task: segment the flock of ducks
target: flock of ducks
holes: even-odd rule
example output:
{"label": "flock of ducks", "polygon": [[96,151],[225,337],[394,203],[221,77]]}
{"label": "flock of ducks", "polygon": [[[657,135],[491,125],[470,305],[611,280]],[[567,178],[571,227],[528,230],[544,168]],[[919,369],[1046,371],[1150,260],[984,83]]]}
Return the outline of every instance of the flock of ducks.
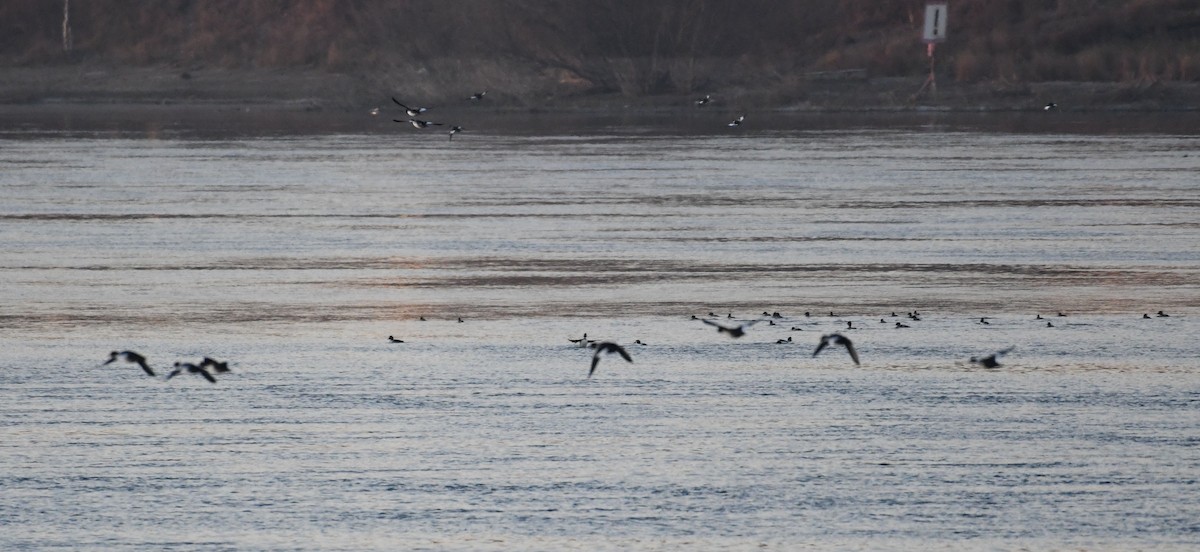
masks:
{"label": "flock of ducks", "polygon": [[[406,104],[392,96],[391,101],[401,108],[408,117],[404,119],[392,119],[397,123],[407,123],[419,130],[426,130],[431,127],[450,126],[448,135],[449,141],[453,141],[454,135],[462,132],[466,129],[459,125],[454,125],[417,118],[427,112],[430,108]],[[712,102],[711,94],[693,101],[694,106],[702,107]],[[745,115],[743,114],[727,123],[726,126],[734,128],[741,126],[745,120]],[[467,100],[473,102],[481,102],[488,92],[482,91],[471,95]],[[370,110],[371,116],[377,116],[383,111],[378,106]]]}
{"label": "flock of ducks", "polygon": [[[446,126],[448,124],[416,118],[430,110],[426,107],[408,105],[393,97],[391,101],[403,109],[407,119],[392,119],[397,123],[408,123],[418,130],[424,130],[437,126]],[[711,94],[706,95],[691,102],[697,107],[703,107],[713,102]],[[742,126],[746,119],[745,114],[741,114],[725,125],[731,128],[736,128]],[[488,92],[482,91],[471,95],[466,100],[472,102],[481,102]],[[464,127],[457,125],[450,125],[449,140],[453,141],[454,135],[464,131]],[[1044,112],[1058,109],[1058,103],[1050,102],[1043,106]],[[370,110],[372,117],[380,114],[382,108],[376,107]]]}
{"label": "flock of ducks", "polygon": [[[437,126],[448,126],[444,123],[437,122],[416,118],[429,110],[427,107],[413,106],[408,105],[393,97],[390,99],[402,109],[408,117],[407,119],[392,119],[397,123],[408,123],[418,130],[423,130]],[[464,131],[464,127],[457,125],[450,125],[448,136],[450,141],[453,141],[454,135]],[[472,94],[467,101],[477,102],[481,101],[487,93],[486,90]],[[376,107],[370,110],[371,116],[377,116],[381,112],[381,108]]]}
{"label": "flock of ducks", "polygon": [[[578,347],[593,349],[588,376],[589,380],[594,374],[603,355],[616,354],[629,363],[633,362],[632,356],[626,348],[613,341],[600,341],[589,338],[585,332],[580,338],[568,338],[569,342]],[[763,311],[763,317],[727,325],[711,319],[719,316],[709,311],[709,318],[702,318],[692,314],[691,319],[716,328],[717,334],[725,334],[734,339],[743,337],[755,324],[766,323],[772,326],[777,325],[775,320],[781,320],[785,317],[778,312],[771,313]],[[231,372],[227,363],[205,356],[200,363],[175,362],[173,371],[164,376],[164,382],[184,373],[195,374],[212,383],[218,382],[214,375]],[[811,356],[815,357],[828,348],[843,347],[856,367],[861,365],[860,358],[852,339],[839,332],[822,334]],[[143,356],[131,350],[110,352],[109,359],[101,365],[107,365],[119,360],[138,365],[149,377],[159,377]],[[991,369],[1001,367],[999,359],[1016,348],[1011,346],[987,356],[969,358],[967,362]],[[908,320],[921,321],[920,312],[914,311],[906,314]],[[792,335],[784,339],[776,339],[775,344],[793,344]],[[406,342],[390,334],[387,338],[389,343],[402,344]],[[1169,314],[1159,309],[1154,318],[1170,318]],[[981,317],[977,324],[990,325],[990,317]],[[846,330],[858,330],[851,321],[847,321]],[[908,324],[895,322],[895,328],[910,328]],[[638,339],[633,343],[642,347],[647,344]],[[790,331],[804,331],[801,327],[791,326]],[[813,316],[811,312],[805,312],[804,316],[809,319]],[[735,320],[734,314],[730,313],[725,318]],[[1066,313],[1058,312],[1057,317],[1067,317]],[[1034,320],[1045,320],[1039,313]],[[465,323],[464,319],[458,316],[457,323]],[[1147,313],[1141,318],[1148,319],[1153,318]],[[881,318],[879,323],[888,324],[885,319]],[[1048,320],[1047,327],[1055,327]],[[828,316],[838,316],[831,311]],[[899,317],[893,311],[891,317]],[[427,321],[423,316],[418,320]]]}
{"label": "flock of ducks", "polygon": [[[628,362],[633,363],[632,356],[627,349],[615,342],[590,339],[585,332],[580,338],[568,338],[568,342],[580,348],[590,348],[594,350],[587,377],[590,379],[594,374],[603,355],[616,354]],[[734,339],[744,337],[750,328],[761,323],[777,325],[775,321],[785,318],[781,313],[763,311],[763,318],[748,320],[739,324],[726,325],[712,319],[720,317],[713,312],[708,313],[709,319],[693,315],[690,320],[696,320],[716,328],[717,334],[725,334]],[[814,358],[827,348],[844,347],[854,365],[861,366],[860,358],[852,340],[840,332],[822,334],[812,355]],[[1012,346],[983,357],[970,357],[967,362],[991,369],[1000,367],[999,358],[1016,349]],[[921,314],[916,311],[906,313],[907,318],[912,321],[922,321]],[[792,335],[786,338],[776,340],[775,344],[793,344]],[[980,317],[978,324],[990,325],[990,317]],[[389,343],[405,343],[393,336],[388,336]],[[898,329],[912,326],[896,321],[894,327]],[[1155,316],[1161,318],[1170,317],[1161,309]],[[847,321],[847,330],[858,330],[851,321]],[[790,331],[803,331],[803,327],[791,326]],[[647,344],[638,339],[633,343],[642,346]],[[805,312],[803,317],[810,318],[814,315],[810,312]],[[1057,317],[1068,317],[1066,313],[1058,312]],[[730,313],[724,318],[735,319],[734,314]],[[1039,313],[1034,320],[1045,320]],[[1143,314],[1144,319],[1151,318],[1150,314]],[[837,316],[832,310],[828,315],[832,317]],[[888,324],[885,319],[881,317],[880,323]],[[899,317],[893,311],[890,317]],[[1047,322],[1047,327],[1054,327],[1052,323]],[[425,317],[420,317],[420,321],[425,321]],[[458,322],[463,322],[462,318],[458,318]]]}
{"label": "flock of ducks", "polygon": [[[205,355],[199,364],[186,362],[175,362],[173,366],[174,369],[163,377],[164,381],[168,381],[176,376],[184,373],[195,374],[214,384],[218,381],[213,374],[219,374],[231,372],[226,361],[218,361]],[[118,360],[137,365],[150,377],[159,377],[148,363],[146,357],[134,351],[126,350],[124,351],[112,351],[108,360],[104,362],[101,366],[110,364]]]}

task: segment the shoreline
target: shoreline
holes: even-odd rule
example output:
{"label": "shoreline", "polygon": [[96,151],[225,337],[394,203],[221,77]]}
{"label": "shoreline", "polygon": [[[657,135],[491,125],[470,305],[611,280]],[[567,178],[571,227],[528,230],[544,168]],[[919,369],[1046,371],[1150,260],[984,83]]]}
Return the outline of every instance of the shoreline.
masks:
{"label": "shoreline", "polygon": [[[386,86],[387,77],[315,70],[238,70],[224,69],[184,71],[166,66],[144,67],[47,66],[43,67],[0,67],[0,109],[9,110],[25,106],[71,106],[82,108],[168,106],[175,108],[350,112],[377,107],[394,107],[388,98],[397,95],[426,106],[467,108],[496,113],[532,113],[695,112],[694,94],[667,94],[632,97],[617,93],[581,90],[563,86],[540,89],[537,93],[506,94],[504,90],[491,90],[484,102],[469,102],[458,94],[419,94]],[[787,113],[1019,112],[1040,111],[1051,101],[1063,112],[1200,112],[1200,82],[1124,82],[958,83],[946,77],[935,93],[916,94],[926,77],[862,77],[858,78],[812,79],[787,89],[769,85],[754,89],[739,87],[712,91],[713,103],[701,109],[715,112],[736,111]]]}

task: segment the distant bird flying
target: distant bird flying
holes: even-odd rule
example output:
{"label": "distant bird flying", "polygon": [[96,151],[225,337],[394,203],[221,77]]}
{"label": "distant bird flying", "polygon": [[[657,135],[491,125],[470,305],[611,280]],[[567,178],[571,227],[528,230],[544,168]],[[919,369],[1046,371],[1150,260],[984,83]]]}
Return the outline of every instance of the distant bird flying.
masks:
{"label": "distant bird flying", "polygon": [[472,101],[479,101],[483,99],[487,92],[486,91],[482,91],[477,93],[472,94],[468,99]]}
{"label": "distant bird flying", "polygon": [[450,129],[449,134],[449,140],[452,141],[455,134],[464,130],[463,127],[455,125]]}
{"label": "distant bird flying", "polygon": [[743,114],[736,119],[727,124],[727,126],[732,127],[737,127],[741,126],[745,118]]}
{"label": "distant bird flying", "polygon": [[985,357],[980,358],[974,357],[969,358],[969,363],[978,364],[986,368],[995,368],[1001,366],[997,359],[1002,356],[1013,350],[1015,347],[1010,347]]}
{"label": "distant bird flying", "polygon": [[704,323],[713,326],[717,328],[718,333],[727,333],[733,338],[738,338],[743,336],[748,328],[757,323],[761,322],[763,320],[754,320],[735,327],[725,326],[707,319],[700,319]]}
{"label": "distant bird flying", "polygon": [[111,351],[109,359],[102,364],[102,366],[109,364],[119,359],[130,363],[134,363],[140,366],[147,375],[152,376],[156,375],[146,361],[145,357],[135,352],[126,350],[128,351]]}
{"label": "distant bird flying", "polygon": [[[211,367],[215,373],[226,373],[231,371],[228,367],[228,362],[220,362],[206,356],[202,360],[199,366],[203,368]],[[388,339],[392,339],[390,335]]]}
{"label": "distant bird flying", "polygon": [[699,107],[703,106],[711,102],[711,95],[706,95],[705,97],[695,100],[694,103]]}
{"label": "distant bird flying", "polygon": [[396,98],[392,97],[392,101],[404,109],[407,115],[414,117],[425,112],[429,110],[424,107],[408,106],[400,102]]}
{"label": "distant bird flying", "polygon": [[184,363],[176,362],[174,365],[175,369],[164,378],[168,380],[184,372],[197,374],[203,377],[211,383],[216,383],[216,379],[203,367],[190,363]]}
{"label": "distant bird flying", "polygon": [[614,342],[606,342],[592,343],[590,346],[595,349],[588,376],[590,379],[596,369],[602,353],[617,353],[628,362],[633,363],[632,359],[628,352],[622,347]]}
{"label": "distant bird flying", "polygon": [[392,121],[399,123],[409,122],[415,128],[420,129],[424,129],[430,126],[444,126],[443,123],[439,123],[428,121],[421,120],[417,119],[411,119],[405,120],[395,119]]}
{"label": "distant bird flying", "polygon": [[860,365],[859,358],[851,340],[841,334],[836,333],[823,335],[812,356],[815,357],[824,349],[830,345],[840,345],[846,348],[855,365]]}

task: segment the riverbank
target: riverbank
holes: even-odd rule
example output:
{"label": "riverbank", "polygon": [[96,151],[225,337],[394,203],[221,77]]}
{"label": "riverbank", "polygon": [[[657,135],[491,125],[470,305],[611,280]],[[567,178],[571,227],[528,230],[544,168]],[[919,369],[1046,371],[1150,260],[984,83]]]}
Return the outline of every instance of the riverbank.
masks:
{"label": "riverbank", "polygon": [[[374,75],[307,70],[281,70],[181,69],[169,67],[109,67],[65,65],[42,67],[0,67],[0,110],[15,106],[64,105],[109,109],[115,106],[162,106],[297,111],[353,112],[379,106],[390,107],[389,97],[399,96],[408,101],[436,107],[462,107],[495,112],[610,112],[617,110],[648,112],[696,109],[691,100],[701,94],[667,94],[633,97],[599,90],[560,74],[508,75],[506,88],[482,86],[488,93],[483,102],[470,102],[468,91],[452,92],[445,86],[417,86],[410,74]],[[1103,112],[1138,111],[1200,111],[1200,83],[1152,81],[1128,82],[958,83],[947,77],[938,81],[936,91],[921,90],[925,76],[875,78],[861,71],[799,74],[769,82],[758,88],[734,86],[712,90],[712,102],[705,108],[715,111],[842,112],[966,111],[971,112],[1037,111],[1053,101],[1060,111]]]}

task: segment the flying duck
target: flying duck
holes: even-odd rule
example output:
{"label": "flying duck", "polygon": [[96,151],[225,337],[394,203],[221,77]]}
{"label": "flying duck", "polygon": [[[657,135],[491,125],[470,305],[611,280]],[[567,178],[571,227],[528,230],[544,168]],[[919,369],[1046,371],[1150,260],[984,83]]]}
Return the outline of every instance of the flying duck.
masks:
{"label": "flying duck", "polygon": [[140,366],[148,376],[152,376],[156,375],[146,361],[145,357],[135,352],[126,350],[128,351],[111,351],[109,359],[102,364],[102,366],[109,364],[119,359],[127,362],[134,363]]}
{"label": "flying duck", "polygon": [[725,326],[707,319],[701,319],[703,323],[713,326],[717,328],[718,333],[727,333],[733,338],[738,338],[743,336],[748,328],[757,323],[761,322],[763,320],[754,320],[735,327],[731,327]]}
{"label": "flying duck", "polygon": [[1001,366],[997,359],[997,358],[1006,354],[1011,351],[1015,347],[1010,347],[988,356],[980,358],[972,357],[969,360],[970,363],[978,364],[986,368],[995,368]]}
{"label": "flying duck", "polygon": [[420,129],[424,129],[430,126],[445,126],[441,123],[427,121],[416,119],[408,119],[407,121],[398,119],[394,119],[393,121],[398,123],[409,122],[415,128]]}
{"label": "flying duck", "polygon": [[396,98],[392,97],[392,101],[401,107],[405,109],[406,114],[410,116],[410,117],[414,117],[424,112],[428,111],[428,109],[424,107],[417,107],[415,106],[411,107],[404,104],[397,100]]}
{"label": "flying duck", "polygon": [[611,342],[601,342],[590,345],[595,350],[588,376],[589,379],[593,374],[598,364],[602,353],[617,353],[628,362],[633,363],[632,359],[628,352],[618,344]]}
{"label": "flying duck", "polygon": [[455,125],[450,129],[449,134],[449,140],[452,141],[455,134],[464,130],[463,127]]}
{"label": "flying duck", "polygon": [[728,127],[737,127],[741,126],[744,121],[744,115],[741,115],[736,119],[727,124]]}
{"label": "flying duck", "polygon": [[850,339],[838,333],[835,333],[822,336],[820,341],[813,354],[815,358],[826,346],[833,345],[841,345],[846,348],[851,358],[856,365],[860,365],[858,355]]}
{"label": "flying duck", "polygon": [[185,371],[189,373],[194,373],[203,377],[211,383],[216,383],[216,379],[207,371],[203,367],[190,363],[184,363],[176,362],[174,365],[175,369],[165,377],[166,380],[170,380],[177,375]]}
{"label": "flying duck", "polygon": [[711,95],[706,95],[705,97],[698,99],[694,101],[695,105],[699,106],[703,106],[707,104],[711,101]]}
{"label": "flying duck", "polygon": [[199,366],[202,368],[212,367],[214,373],[227,373],[231,371],[228,367],[228,361],[219,362],[209,357],[204,356]]}

